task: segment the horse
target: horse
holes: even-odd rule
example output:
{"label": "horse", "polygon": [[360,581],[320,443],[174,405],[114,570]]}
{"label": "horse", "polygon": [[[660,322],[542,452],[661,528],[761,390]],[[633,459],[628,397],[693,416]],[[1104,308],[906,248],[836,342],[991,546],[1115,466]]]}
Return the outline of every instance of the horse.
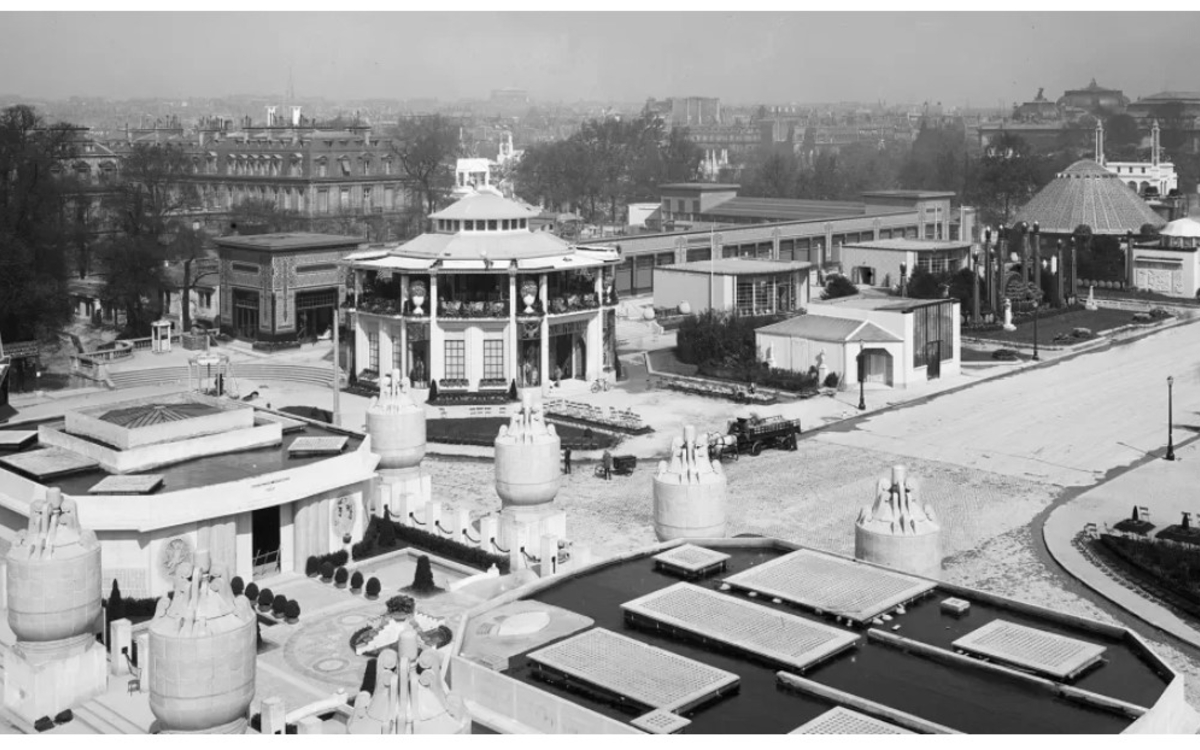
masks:
{"label": "horse", "polygon": [[707,442],[710,458],[720,460],[725,460],[731,453],[735,461],[739,459],[737,436],[733,435],[717,433],[717,432],[706,433],[705,438]]}

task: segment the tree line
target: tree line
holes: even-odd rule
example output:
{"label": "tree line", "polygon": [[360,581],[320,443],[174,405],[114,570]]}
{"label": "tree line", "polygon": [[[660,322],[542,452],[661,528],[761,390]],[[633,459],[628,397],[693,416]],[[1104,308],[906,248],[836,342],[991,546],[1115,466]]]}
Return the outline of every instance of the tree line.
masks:
{"label": "tree line", "polygon": [[528,202],[577,213],[590,222],[619,222],[624,208],[633,201],[659,201],[658,186],[664,183],[695,180],[699,175],[701,151],[688,137],[686,129],[666,127],[660,119],[649,114],[630,119],[598,119],[585,122],[577,133],[565,140],[529,146],[515,169],[514,180],[516,194]]}

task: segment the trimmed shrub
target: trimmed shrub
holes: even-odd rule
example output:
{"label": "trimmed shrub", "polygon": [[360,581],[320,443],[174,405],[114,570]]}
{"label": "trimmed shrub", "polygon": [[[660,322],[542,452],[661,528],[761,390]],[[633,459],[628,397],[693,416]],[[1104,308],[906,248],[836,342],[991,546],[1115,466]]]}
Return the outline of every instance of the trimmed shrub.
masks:
{"label": "trimmed shrub", "polygon": [[290,621],[298,620],[301,613],[301,609],[297,600],[291,600],[287,603],[285,612],[286,618]]}
{"label": "trimmed shrub", "polygon": [[[126,617],[123,597],[122,597],[119,586],[118,581],[114,578],[106,609],[106,623],[110,624],[114,621]],[[106,643],[108,636],[107,629],[106,627],[105,637]]]}
{"label": "trimmed shrub", "polygon": [[273,592],[268,588],[263,588],[259,593],[258,600],[257,600],[260,610],[265,611],[269,609],[273,603],[274,599]]}
{"label": "trimmed shrub", "polygon": [[362,589],[364,578],[361,572],[356,570],[352,575],[350,579],[350,588],[355,591]]}
{"label": "trimmed shrub", "polygon": [[336,571],[334,579],[336,585],[340,588],[345,587],[349,578],[349,574],[345,567],[339,567]]}
{"label": "trimmed shrub", "polygon": [[824,289],[821,294],[821,298],[825,300],[838,298],[855,295],[859,293],[857,287],[852,283],[850,279],[842,275],[830,276]]}
{"label": "trimmed shrub", "polygon": [[1151,309],[1148,313],[1151,318],[1155,320],[1162,320],[1173,316],[1168,310],[1161,307],[1156,307]]}
{"label": "trimmed shrub", "polygon": [[272,601],[272,611],[275,615],[280,616],[284,614],[288,605],[289,601],[285,595],[281,594],[276,594]]}
{"label": "trimmed shrub", "polygon": [[992,358],[999,361],[1015,361],[1019,359],[1019,355],[1015,350],[1003,348],[995,350],[992,354]]}
{"label": "trimmed shrub", "polygon": [[1148,312],[1137,312],[1132,317],[1132,322],[1136,324],[1147,324],[1153,322],[1153,320]]}
{"label": "trimmed shrub", "polygon": [[374,599],[378,596],[381,590],[381,585],[378,579],[374,577],[372,577],[366,582],[365,593],[368,599]]}
{"label": "trimmed shrub", "polygon": [[73,718],[73,713],[71,709],[65,709],[57,714],[54,718],[54,723],[60,725],[70,722]]}
{"label": "trimmed shrub", "polygon": [[235,597],[242,595],[245,589],[245,585],[243,580],[241,577],[235,576],[230,583],[230,590]]}
{"label": "trimmed shrub", "polygon": [[514,402],[519,401],[519,395],[518,390],[515,379],[511,379],[508,395],[509,400]]}
{"label": "trimmed shrub", "polygon": [[320,571],[320,563],[315,556],[309,556],[306,561],[305,568],[305,574],[309,577],[314,577],[318,575]]}
{"label": "trimmed shrub", "polygon": [[433,578],[431,562],[427,555],[421,555],[417,561],[413,582],[411,585],[412,590],[419,592],[429,592],[433,591],[437,588]]}
{"label": "trimmed shrub", "polygon": [[[378,532],[377,538],[379,547],[386,550],[390,550],[396,546],[397,540],[396,523],[386,519],[376,527]],[[375,523],[376,519],[373,517],[368,526]],[[368,529],[368,535],[371,530]]]}
{"label": "trimmed shrub", "polygon": [[335,570],[334,566],[332,562],[326,561],[321,564],[321,577],[322,581],[327,583],[332,580]]}
{"label": "trimmed shrub", "polygon": [[435,403],[437,399],[438,391],[437,381],[431,377],[428,398],[429,403]]}
{"label": "trimmed shrub", "polygon": [[257,601],[259,593],[259,588],[257,584],[252,582],[246,586],[244,594],[252,603]]}
{"label": "trimmed shrub", "polygon": [[412,614],[415,610],[415,602],[413,598],[405,595],[395,595],[387,600],[386,605],[388,614],[408,616]]}
{"label": "trimmed shrub", "polygon": [[840,381],[838,373],[834,372],[829,372],[825,378],[824,385],[827,388],[837,388]]}
{"label": "trimmed shrub", "polygon": [[[354,560],[362,560],[391,551],[396,545],[396,540],[438,556],[468,565],[484,572],[494,564],[502,575],[509,573],[509,559],[507,555],[497,555],[409,526],[374,517],[370,521],[362,542],[354,546]],[[382,545],[389,532],[394,541],[390,547]]]}

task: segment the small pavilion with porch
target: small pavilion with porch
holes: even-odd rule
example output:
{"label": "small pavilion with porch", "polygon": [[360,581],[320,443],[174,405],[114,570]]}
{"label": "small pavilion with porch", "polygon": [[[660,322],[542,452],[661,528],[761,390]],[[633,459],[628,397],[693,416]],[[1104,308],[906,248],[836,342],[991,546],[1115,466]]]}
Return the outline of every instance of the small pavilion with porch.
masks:
{"label": "small pavilion with porch", "polygon": [[531,232],[530,221],[537,213],[484,187],[430,216],[433,230],[403,244],[372,246],[346,259],[354,274],[354,367],[359,381],[371,381],[393,369],[400,369],[419,390],[436,381],[439,393],[503,391],[514,382],[520,387],[543,387],[554,381],[592,381],[613,367],[616,354],[614,268],[620,261],[619,251],[574,246],[548,232]]}

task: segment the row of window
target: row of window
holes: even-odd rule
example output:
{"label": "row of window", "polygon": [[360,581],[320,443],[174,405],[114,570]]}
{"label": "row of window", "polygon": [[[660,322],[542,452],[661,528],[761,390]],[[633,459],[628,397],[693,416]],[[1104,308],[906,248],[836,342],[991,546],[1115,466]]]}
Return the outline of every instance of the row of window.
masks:
{"label": "row of window", "polygon": [[[288,187],[246,186],[216,187],[205,185],[200,187],[201,202],[206,209],[228,209],[249,199],[272,202],[281,209],[309,213],[309,200],[306,190]],[[382,210],[399,210],[398,193],[395,188],[366,185],[357,190],[347,187],[332,190],[323,188],[317,190],[315,211],[322,214],[347,212],[361,209],[369,213],[378,208]]]}
{"label": "row of window", "polygon": [[527,219],[461,220],[453,220],[441,219],[437,220],[437,230],[443,232],[476,231],[506,231],[522,229],[527,229]]}
{"label": "row of window", "polygon": [[[209,155],[202,166],[199,157],[193,157],[191,170],[193,174],[224,174],[236,176],[279,176],[284,173],[283,159],[277,155],[259,156],[241,159],[230,156],[226,159],[224,172],[219,171],[216,157]],[[377,174],[390,175],[394,173],[394,167],[391,159],[385,158],[381,160],[382,171],[377,171],[372,160],[368,158],[359,157],[357,171],[353,166],[352,161],[348,156],[334,160],[337,164],[331,171],[328,158],[321,156],[313,161],[313,172],[315,177],[327,177],[333,174],[345,177]],[[287,159],[286,175],[290,177],[304,177],[303,159],[293,156]]]}
{"label": "row of window", "polygon": [[[467,376],[467,359],[466,342],[462,340],[445,340],[444,348],[443,378],[465,380]],[[485,339],[482,348],[483,379],[499,380],[505,378],[504,363],[504,339]],[[380,363],[379,331],[367,331],[369,368],[378,372]],[[392,368],[401,369],[400,346],[394,346]]]}

